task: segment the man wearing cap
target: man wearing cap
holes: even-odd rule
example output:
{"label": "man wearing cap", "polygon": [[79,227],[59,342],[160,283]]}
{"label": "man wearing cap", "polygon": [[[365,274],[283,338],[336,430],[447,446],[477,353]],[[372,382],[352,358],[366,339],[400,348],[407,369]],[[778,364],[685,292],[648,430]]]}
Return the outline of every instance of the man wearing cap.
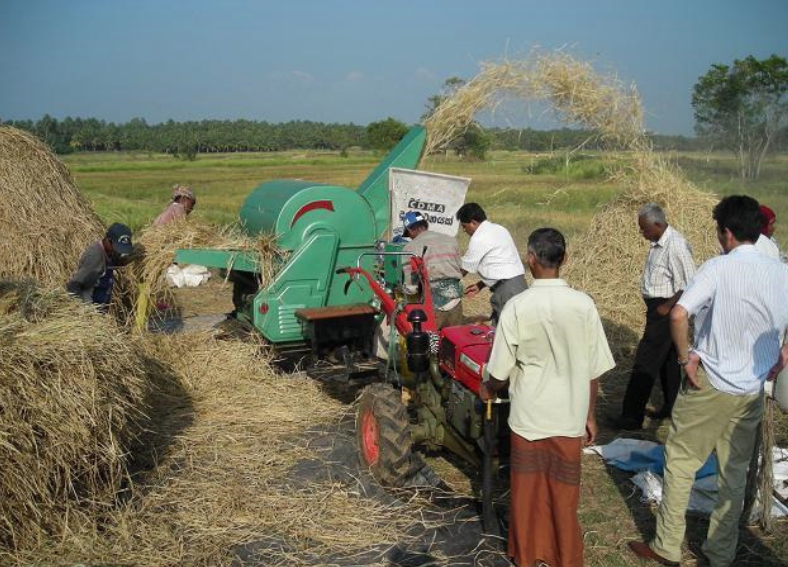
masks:
{"label": "man wearing cap", "polygon": [[99,305],[105,310],[110,302],[114,280],[113,273],[115,267],[123,263],[132,252],[132,232],[126,225],[119,223],[114,223],[109,228],[104,238],[91,244],[81,256],[77,270],[71,277],[66,286],[68,292],[78,297],[84,302]]}
{"label": "man wearing cap", "polygon": [[172,196],[172,200],[161,214],[155,220],[153,226],[162,226],[179,219],[186,218],[193,209],[196,203],[196,198],[190,187],[179,184],[173,185]]}
{"label": "man wearing cap", "polygon": [[[463,293],[461,282],[462,276],[458,243],[454,237],[430,230],[426,216],[417,211],[410,211],[404,215],[404,226],[405,236],[412,239],[403,248],[403,252],[409,252],[423,257],[429,276],[429,282],[435,313],[436,328],[440,329],[444,327],[460,325],[464,322],[461,301]],[[406,262],[403,269],[407,291],[413,291],[411,266]]]}
{"label": "man wearing cap", "polygon": [[505,227],[488,221],[485,213],[481,206],[476,203],[467,203],[458,210],[456,215],[463,229],[470,237],[468,248],[461,261],[463,277],[466,273],[478,273],[482,280],[465,288],[465,294],[472,297],[485,287],[489,287],[491,292],[492,322],[496,324],[506,302],[516,295],[526,290],[525,270],[518,251],[509,232]]}

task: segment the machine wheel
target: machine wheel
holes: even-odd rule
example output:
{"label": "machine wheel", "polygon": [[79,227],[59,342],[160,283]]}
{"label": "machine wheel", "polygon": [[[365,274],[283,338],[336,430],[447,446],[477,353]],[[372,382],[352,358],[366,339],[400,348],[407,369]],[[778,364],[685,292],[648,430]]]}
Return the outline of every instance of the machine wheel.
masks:
{"label": "machine wheel", "polygon": [[401,393],[388,384],[376,383],[365,388],[361,395],[356,422],[356,430],[361,462],[370,469],[377,481],[383,485],[401,487],[411,475],[412,469],[410,428],[406,409],[401,400]]}

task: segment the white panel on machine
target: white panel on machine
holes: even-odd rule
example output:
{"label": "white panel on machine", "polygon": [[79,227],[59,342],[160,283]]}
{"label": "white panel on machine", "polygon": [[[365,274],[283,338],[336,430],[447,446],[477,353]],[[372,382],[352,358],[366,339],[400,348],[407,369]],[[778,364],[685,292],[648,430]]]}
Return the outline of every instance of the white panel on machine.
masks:
{"label": "white panel on machine", "polygon": [[389,184],[391,207],[391,239],[403,234],[402,219],[407,211],[419,211],[429,218],[429,230],[453,236],[457,234],[459,223],[456,218],[456,212],[463,204],[471,180],[466,178],[399,168],[391,168],[389,172]]}

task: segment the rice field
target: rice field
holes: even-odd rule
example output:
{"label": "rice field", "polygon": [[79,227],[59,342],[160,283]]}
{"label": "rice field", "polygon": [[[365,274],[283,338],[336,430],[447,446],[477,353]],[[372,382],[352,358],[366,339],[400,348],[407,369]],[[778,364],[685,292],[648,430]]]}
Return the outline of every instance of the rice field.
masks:
{"label": "rice field", "polygon": [[[348,158],[340,157],[338,152],[301,152],[201,155],[193,162],[177,160],[169,156],[127,153],[77,154],[63,157],[80,189],[89,199],[104,223],[123,222],[136,230],[148,225],[167,204],[172,183],[181,182],[194,186],[198,200],[193,217],[217,225],[232,224],[246,196],[259,184],[274,179],[303,179],[355,188],[377,164],[381,156],[371,152],[351,151]],[[423,162],[421,169],[472,178],[467,199],[479,202],[493,219],[507,226],[519,241],[524,242],[531,230],[540,226],[554,226],[570,237],[586,230],[597,207],[621,193],[622,187],[608,180],[604,174],[588,172],[589,168],[620,161],[623,157],[588,153],[583,166],[571,166],[568,172],[529,173],[540,161],[565,158],[561,152],[554,155],[493,151],[485,162],[464,162],[453,156],[432,156]],[[780,220],[788,217],[788,192],[785,187],[788,176],[788,155],[772,156],[764,165],[761,179],[753,184],[736,179],[736,163],[732,156],[724,154],[665,153],[667,160],[680,166],[690,180],[700,187],[721,195],[739,193],[748,194],[773,207],[778,217],[777,240],[788,246],[788,229],[781,235]],[[161,167],[169,163],[177,167]]]}

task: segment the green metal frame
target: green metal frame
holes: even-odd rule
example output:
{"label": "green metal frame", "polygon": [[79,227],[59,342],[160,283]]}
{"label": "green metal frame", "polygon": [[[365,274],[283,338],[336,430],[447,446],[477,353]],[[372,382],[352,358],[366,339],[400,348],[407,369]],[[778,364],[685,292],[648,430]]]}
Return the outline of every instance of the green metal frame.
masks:
{"label": "green metal frame", "polygon": [[[276,235],[276,246],[283,251],[282,262],[271,281],[257,293],[252,302],[241,309],[238,316],[251,322],[268,341],[277,344],[304,341],[302,326],[294,314],[296,309],[372,302],[373,294],[365,283],[355,281],[350,283],[347,276],[335,274],[338,268],[356,265],[360,258],[361,266],[369,271],[373,270],[375,243],[390,226],[389,181],[389,167],[414,169],[418,164],[426,139],[426,131],[419,125],[410,131],[373,171],[356,191],[342,187],[295,180],[279,180],[262,183],[246,199],[239,212],[240,221],[245,231],[252,237],[264,233]],[[259,267],[253,253],[229,250],[193,249],[176,251],[176,262],[193,263],[221,269],[258,273]]]}

